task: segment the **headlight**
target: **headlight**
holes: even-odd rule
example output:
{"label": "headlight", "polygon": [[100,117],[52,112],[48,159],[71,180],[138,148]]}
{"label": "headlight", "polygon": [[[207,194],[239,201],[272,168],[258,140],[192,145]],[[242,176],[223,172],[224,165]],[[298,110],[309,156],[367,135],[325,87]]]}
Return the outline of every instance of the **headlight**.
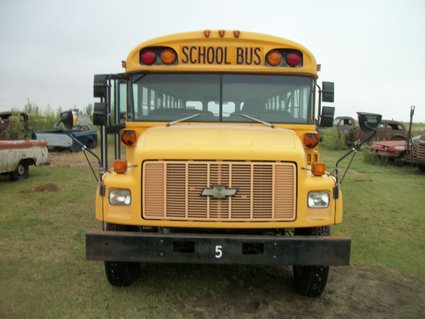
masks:
{"label": "headlight", "polygon": [[308,207],[311,208],[327,208],[329,205],[329,194],[326,192],[310,192],[308,195]]}
{"label": "headlight", "polygon": [[123,189],[111,189],[109,193],[109,203],[112,205],[128,206],[131,202],[131,194],[129,190]]}

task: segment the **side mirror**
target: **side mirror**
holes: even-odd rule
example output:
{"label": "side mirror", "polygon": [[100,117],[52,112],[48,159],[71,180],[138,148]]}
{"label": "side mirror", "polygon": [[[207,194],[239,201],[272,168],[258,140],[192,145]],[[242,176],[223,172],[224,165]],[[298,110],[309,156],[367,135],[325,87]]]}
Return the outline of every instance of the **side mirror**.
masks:
{"label": "side mirror", "polygon": [[333,125],[335,109],[335,107],[325,106],[323,106],[320,119],[319,127],[332,127]]}
{"label": "side mirror", "polygon": [[69,130],[73,128],[74,120],[72,111],[67,111],[60,113],[60,122],[62,122],[66,129],[70,129]]}
{"label": "side mirror", "polygon": [[104,75],[103,74],[99,75],[95,75],[94,77],[93,94],[95,98],[106,98],[107,94],[107,81],[108,75]]}
{"label": "side mirror", "polygon": [[334,102],[334,82],[322,82],[322,101],[325,102]]}
{"label": "side mirror", "polygon": [[107,124],[107,118],[108,112],[107,103],[94,103],[93,118],[93,124],[97,126],[106,126]]}
{"label": "side mirror", "polygon": [[382,115],[374,113],[361,112],[357,112],[358,116],[359,125],[362,131],[364,132],[368,132],[375,131],[375,130],[381,121],[382,117]]}

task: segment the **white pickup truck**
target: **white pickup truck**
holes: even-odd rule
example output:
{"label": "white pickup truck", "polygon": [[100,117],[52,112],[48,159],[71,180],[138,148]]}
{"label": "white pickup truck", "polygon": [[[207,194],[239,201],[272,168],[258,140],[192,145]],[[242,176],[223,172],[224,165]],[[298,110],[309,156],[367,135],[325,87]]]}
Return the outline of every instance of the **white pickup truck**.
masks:
{"label": "white pickup truck", "polygon": [[43,140],[0,140],[0,175],[9,174],[12,181],[16,181],[26,179],[29,174],[29,166],[32,165],[37,166],[46,165],[48,162],[48,155],[47,142]]}

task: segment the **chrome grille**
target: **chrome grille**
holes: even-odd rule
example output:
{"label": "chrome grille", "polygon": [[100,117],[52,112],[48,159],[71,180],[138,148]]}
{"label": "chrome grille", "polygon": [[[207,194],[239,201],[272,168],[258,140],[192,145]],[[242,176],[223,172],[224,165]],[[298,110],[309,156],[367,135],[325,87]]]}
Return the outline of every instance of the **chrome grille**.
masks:
{"label": "chrome grille", "polygon": [[[143,218],[148,219],[202,221],[290,221],[295,219],[296,209],[295,195],[296,191],[296,166],[291,163],[267,162],[236,162],[172,161],[146,161],[143,165]],[[217,199],[210,196],[201,196],[202,190],[223,184],[228,188],[237,188],[235,196]]]}
{"label": "chrome grille", "polygon": [[420,160],[425,160],[425,142],[424,142],[420,140],[418,141],[416,141],[415,153],[414,156],[415,156]]}

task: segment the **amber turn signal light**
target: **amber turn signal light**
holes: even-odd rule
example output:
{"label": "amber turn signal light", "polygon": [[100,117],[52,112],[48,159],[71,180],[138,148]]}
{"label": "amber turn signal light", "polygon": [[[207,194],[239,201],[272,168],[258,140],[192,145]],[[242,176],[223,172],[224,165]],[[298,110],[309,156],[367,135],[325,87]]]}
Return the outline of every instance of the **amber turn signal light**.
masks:
{"label": "amber turn signal light", "polygon": [[176,60],[176,53],[171,49],[164,49],[161,53],[160,58],[163,63],[167,65],[169,65],[173,64]]}
{"label": "amber turn signal light", "polygon": [[319,143],[320,139],[319,140],[319,135],[316,133],[308,133],[304,135],[303,141],[304,145],[308,148],[312,148],[316,147]]}
{"label": "amber turn signal light", "polygon": [[113,164],[114,172],[118,174],[122,174],[126,173],[127,169],[127,161],[125,160],[115,160]]}
{"label": "amber turn signal light", "polygon": [[130,146],[136,143],[137,139],[136,132],[132,130],[125,130],[121,135],[121,141],[126,145]]}
{"label": "amber turn signal light", "polygon": [[315,176],[320,176],[324,175],[326,170],[326,166],[325,163],[319,162],[313,162],[311,167],[312,169],[312,174]]}
{"label": "amber turn signal light", "polygon": [[266,57],[267,63],[272,66],[276,66],[281,64],[282,60],[282,56],[280,52],[276,50],[273,50],[269,52]]}

